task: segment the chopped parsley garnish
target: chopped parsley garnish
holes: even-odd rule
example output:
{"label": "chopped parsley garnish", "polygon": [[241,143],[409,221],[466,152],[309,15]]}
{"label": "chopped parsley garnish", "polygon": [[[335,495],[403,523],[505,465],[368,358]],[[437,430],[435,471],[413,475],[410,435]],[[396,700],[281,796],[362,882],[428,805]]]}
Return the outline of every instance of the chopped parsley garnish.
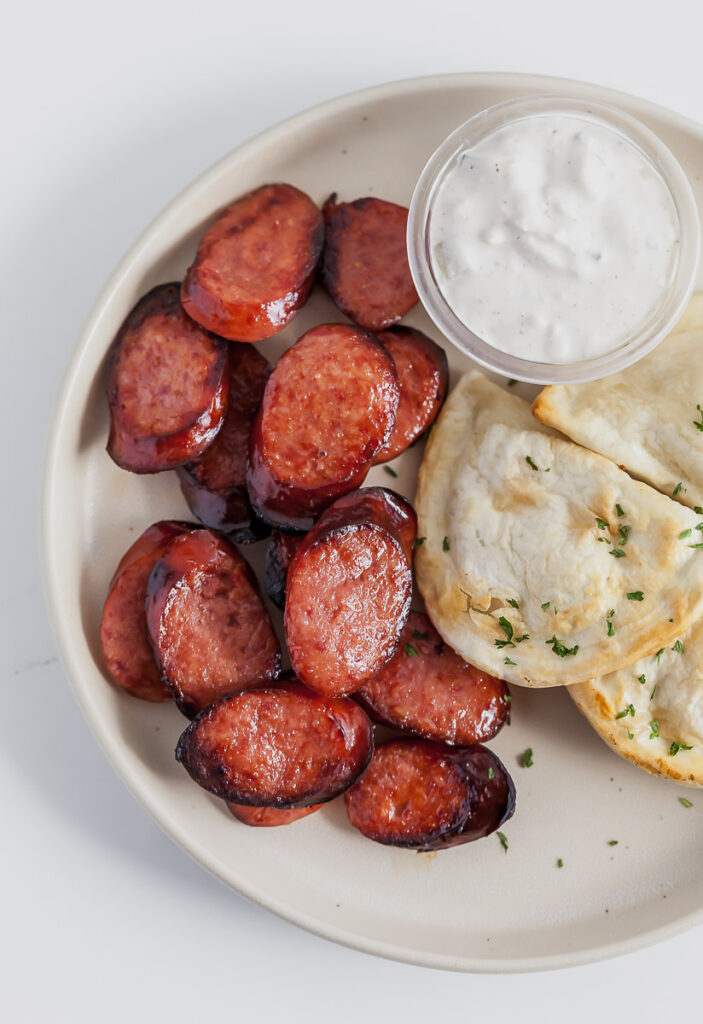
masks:
{"label": "chopped parsley garnish", "polygon": [[698,543],[689,545],[688,544],[689,548],[698,549],[703,548],[703,543]]}
{"label": "chopped parsley garnish", "polygon": [[506,656],[504,660],[504,665],[514,666],[517,664],[516,663]]}
{"label": "chopped parsley garnish", "polygon": [[533,752],[532,748],[527,748],[523,754],[520,761],[521,767],[525,768],[529,767],[533,765]]}
{"label": "chopped parsley garnish", "polygon": [[649,701],[651,702],[653,699],[655,695],[657,688],[656,683],[650,694]]}
{"label": "chopped parsley garnish", "polygon": [[550,604],[550,602],[549,601],[542,603],[541,608],[544,612],[545,611],[549,608]]}
{"label": "chopped parsley garnish", "polygon": [[681,640],[679,638],[674,644],[671,649],[673,651],[680,654],[684,654],[684,646]]}
{"label": "chopped parsley garnish", "polygon": [[507,695],[503,695],[502,700],[507,703],[510,703],[513,697],[509,694],[505,694]]}
{"label": "chopped parsley garnish", "polygon": [[617,558],[621,558],[626,556],[625,552],[620,548],[614,548],[608,553]]}
{"label": "chopped parsley garnish", "polygon": [[627,541],[628,534],[631,528],[629,525],[623,525],[620,529],[618,543],[621,547],[626,545]]}
{"label": "chopped parsley garnish", "polygon": [[683,486],[682,482],[679,482],[674,489],[672,493],[672,496],[676,497],[681,491]]}
{"label": "chopped parsley garnish", "polygon": [[407,656],[416,656],[418,653],[417,649],[411,644],[406,642],[404,645],[405,652]]}
{"label": "chopped parsley garnish", "polygon": [[426,539],[426,537],[422,536],[417,538],[414,542],[413,547],[416,548],[422,545]]}
{"label": "chopped parsley garnish", "polygon": [[692,531],[690,528],[684,530],[678,535],[678,539],[684,539],[691,536]]}
{"label": "chopped parsley garnish", "polygon": [[700,404],[697,404],[696,408],[698,413],[700,416],[700,422],[696,420],[693,421],[694,425],[696,426],[699,431],[703,431],[703,411]]}
{"label": "chopped parsley garnish", "polygon": [[497,831],[497,835],[504,850],[507,854],[508,848],[508,839],[502,831]]}
{"label": "chopped parsley garnish", "polygon": [[633,704],[630,703],[621,711],[615,715],[615,719],[618,720],[628,716],[635,717],[635,710]]}
{"label": "chopped parsley garnish", "polygon": [[413,632],[413,637],[418,639],[425,640],[429,640],[429,636],[428,632],[425,632],[414,629]]}
{"label": "chopped parsley garnish", "polygon": [[612,543],[610,539],[605,537],[599,537],[597,538],[598,542],[604,542],[608,544]]}
{"label": "chopped parsley garnish", "polygon": [[609,842],[608,840],[608,845],[612,847],[613,846],[618,845],[618,842],[620,841],[614,840],[610,840]]}
{"label": "chopped parsley garnish", "polygon": [[525,459],[530,468],[535,471],[539,471],[539,468],[530,455],[526,455]]}
{"label": "chopped parsley garnish", "polygon": [[633,592],[627,592],[627,600],[639,601],[643,601],[644,596],[642,591],[637,591]]}
{"label": "chopped parsley garnish", "polygon": [[642,674],[638,676],[638,680],[641,685],[645,685],[646,681],[646,678],[644,674]]}
{"label": "chopped parsley garnish", "polygon": [[510,621],[503,616],[501,616],[498,621],[499,626],[504,632],[507,639],[495,639],[494,644],[500,649],[509,646],[513,647],[517,644],[529,639],[528,633],[518,637],[514,636],[514,629]]}
{"label": "chopped parsley garnish", "polygon": [[608,524],[605,521],[598,517],[595,517],[596,521],[597,524],[599,529],[604,530],[608,528]]}
{"label": "chopped parsley garnish", "polygon": [[631,741],[634,737],[634,733],[628,729],[627,732],[628,737]]}
{"label": "chopped parsley garnish", "polygon": [[611,609],[608,613],[606,617],[607,619],[611,619],[614,615],[615,614],[615,610],[613,609]]}
{"label": "chopped parsley garnish", "polygon": [[512,641],[514,634],[514,629],[511,623],[503,616],[501,616],[498,621],[499,621],[499,625],[507,637],[508,641]]}
{"label": "chopped parsley garnish", "polygon": [[389,466],[385,466],[384,469],[386,473],[387,473],[394,478],[397,478],[398,474],[397,473],[393,468]]}
{"label": "chopped parsley garnish", "polygon": [[616,503],[615,508],[618,517],[622,517],[626,514],[625,513],[620,505],[621,504]]}
{"label": "chopped parsley garnish", "polygon": [[703,506],[694,506],[693,511],[697,514],[703,514]]}
{"label": "chopped parsley garnish", "polygon": [[509,379],[507,383],[508,388],[509,387],[513,387],[518,383],[517,380],[513,379]]}
{"label": "chopped parsley garnish", "polygon": [[673,757],[677,755],[680,750],[688,750],[692,749],[692,746],[678,741],[673,741],[670,746],[669,751],[669,756]]}
{"label": "chopped parsley garnish", "polygon": [[489,780],[493,779],[495,775],[495,770],[491,767],[489,767],[488,770],[487,776]]}
{"label": "chopped parsley garnish", "polygon": [[520,608],[519,607],[519,604],[517,600],[513,599],[507,599],[507,603],[516,609]]}
{"label": "chopped parsley garnish", "polygon": [[546,645],[552,645],[553,652],[560,657],[575,656],[578,652],[580,646],[576,645],[572,648],[568,648],[554,636],[545,642]]}
{"label": "chopped parsley garnish", "polygon": [[612,621],[609,617],[606,621],[607,623],[607,637],[611,637],[615,635],[615,632]]}
{"label": "chopped parsley garnish", "polygon": [[443,541],[443,550],[446,552],[450,550],[450,544],[448,536],[444,536]]}
{"label": "chopped parsley garnish", "polygon": [[691,808],[693,805],[691,801],[684,797],[679,797],[679,802],[683,807],[687,808]]}
{"label": "chopped parsley garnish", "polygon": [[563,860],[562,858],[558,858],[556,864],[557,864],[557,868],[563,868],[564,864]]}
{"label": "chopped parsley garnish", "polygon": [[659,664],[663,655],[665,652],[665,648],[661,648],[656,654],[657,665],[658,664]]}
{"label": "chopped parsley garnish", "polygon": [[651,731],[649,737],[650,740],[659,737],[659,729],[660,727],[658,719],[654,719],[651,723]]}

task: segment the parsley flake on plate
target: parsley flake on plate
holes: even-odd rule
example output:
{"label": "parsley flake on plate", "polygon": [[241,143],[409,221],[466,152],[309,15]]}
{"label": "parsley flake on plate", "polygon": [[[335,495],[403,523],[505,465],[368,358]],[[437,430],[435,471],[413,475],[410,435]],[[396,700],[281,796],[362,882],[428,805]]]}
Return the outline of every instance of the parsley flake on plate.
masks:
{"label": "parsley flake on plate", "polygon": [[691,801],[684,797],[679,797],[679,802],[683,807],[687,808],[691,808],[693,805]]}
{"label": "parsley flake on plate", "polygon": [[526,768],[533,766],[533,752],[532,748],[527,748],[523,754],[520,761],[521,767]]}
{"label": "parsley flake on plate", "polygon": [[410,643],[406,642],[404,645],[405,652],[407,656],[417,656],[418,652],[416,648]]}
{"label": "parsley flake on plate", "polygon": [[615,715],[615,720],[621,719],[629,715],[629,716],[634,717],[635,715],[635,709],[632,703],[630,703],[621,711]]}
{"label": "parsley flake on plate", "polygon": [[641,685],[645,685],[646,681],[646,678],[644,674],[642,674],[638,676],[638,680]]}
{"label": "parsley flake on plate", "polygon": [[517,664],[516,663],[506,656],[504,660],[504,665],[514,666]]}
{"label": "parsley flake on plate", "polygon": [[577,655],[579,648],[578,644],[571,648],[566,647],[554,634],[550,639],[545,641],[545,645],[551,645],[554,653],[558,656],[563,658],[569,656]]}
{"label": "parsley flake on plate", "polygon": [[602,519],[598,517],[595,517],[595,520],[599,529],[604,530],[608,528],[608,524]]}
{"label": "parsley flake on plate", "polygon": [[418,639],[425,640],[429,640],[429,636],[428,632],[425,632],[415,629],[413,631],[413,637]]}
{"label": "parsley flake on plate", "polygon": [[700,421],[696,420],[693,421],[694,425],[696,426],[699,431],[703,431],[703,411],[700,404],[697,404],[696,409],[700,417]]}
{"label": "parsley flake on plate", "polygon": [[394,478],[397,478],[398,474],[397,473],[393,468],[389,466],[385,466],[384,468],[385,472]]}
{"label": "parsley flake on plate", "polygon": [[519,608],[519,604],[517,600],[513,599],[506,599],[506,603],[517,609]]}
{"label": "parsley flake on plate", "polygon": [[615,507],[616,513],[618,517],[622,517],[626,514],[625,513],[619,503],[616,503]]}
{"label": "parsley flake on plate", "polygon": [[658,720],[654,719],[651,723],[651,731],[649,737],[650,740],[659,737],[659,731],[660,725]]}
{"label": "parsley flake on plate", "polygon": [[443,551],[448,552],[450,549],[450,544],[448,536],[444,536],[443,541],[442,548],[443,546]]}
{"label": "parsley flake on plate", "polygon": [[642,591],[637,591],[633,592],[627,592],[627,600],[639,601],[643,601],[644,596]]}
{"label": "parsley flake on plate", "polygon": [[416,539],[413,544],[413,548],[416,548],[422,545],[426,539],[426,537],[422,536],[417,538]]}
{"label": "parsley flake on plate", "polygon": [[613,846],[618,845],[619,840],[611,840],[607,842],[609,846]]}
{"label": "parsley flake on plate", "polygon": [[676,486],[672,492],[672,496],[676,497],[681,491],[683,487],[683,483],[680,481]]}
{"label": "parsley flake on plate", "polygon": [[505,834],[501,831],[497,831],[497,837],[499,838],[501,845],[506,853],[507,853],[509,845],[508,840]]}
{"label": "parsley flake on plate", "polygon": [[678,741],[673,741],[670,746],[669,751],[669,756],[673,757],[677,755],[680,750],[688,750],[692,749],[692,746]]}
{"label": "parsley flake on plate", "polygon": [[692,531],[690,528],[684,530],[678,535],[678,539],[686,539],[686,538],[691,536]]}
{"label": "parsley flake on plate", "polygon": [[680,654],[684,654],[684,646],[681,640],[679,638],[674,644],[671,649],[673,651]]}
{"label": "parsley flake on plate", "polygon": [[617,558],[626,557],[626,553],[620,548],[614,548],[608,553]]}
{"label": "parsley flake on plate", "polygon": [[525,460],[532,470],[539,471],[539,468],[530,455],[525,456]]}

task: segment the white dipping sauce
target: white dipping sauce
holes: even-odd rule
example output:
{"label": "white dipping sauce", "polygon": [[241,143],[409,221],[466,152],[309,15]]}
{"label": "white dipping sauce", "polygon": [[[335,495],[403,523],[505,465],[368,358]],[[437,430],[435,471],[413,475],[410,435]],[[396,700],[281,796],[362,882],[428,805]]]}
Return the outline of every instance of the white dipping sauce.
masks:
{"label": "white dipping sauce", "polygon": [[440,184],[432,205],[430,232],[433,274],[443,295],[460,320],[485,341],[504,352],[535,361],[566,363],[597,357],[620,347],[660,309],[669,291],[677,265],[678,217],[667,185],[643,152],[616,131],[578,114],[532,115],[505,125],[461,153]]}

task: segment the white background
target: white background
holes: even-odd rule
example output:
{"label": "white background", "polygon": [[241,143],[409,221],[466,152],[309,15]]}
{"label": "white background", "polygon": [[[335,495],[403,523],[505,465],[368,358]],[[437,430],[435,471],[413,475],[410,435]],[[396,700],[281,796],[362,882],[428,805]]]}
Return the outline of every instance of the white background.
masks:
{"label": "white background", "polygon": [[267,1021],[456,1020],[531,1021],[652,1021],[666,1014],[699,1014],[689,997],[698,980],[703,928],[620,960],[549,974],[500,977],[451,975],[373,959],[308,935],[251,905],[210,877],[169,841],[129,795],[102,756],[76,707],[57,659],[43,603],[37,552],[38,506],[43,450],[58,382],[83,320],[110,271],[139,232],[174,194],[222,154],[265,127],[326,98],[392,79],[450,71],[503,70],[562,75],[628,90],[703,121],[700,3],[668,2],[656,6],[621,0],[521,0],[485,3],[399,0],[223,2],[65,0],[7,5],[0,35],[0,81],[3,99],[0,171],[2,338],[2,548],[0,604],[3,727],[0,743],[0,1017],[9,1022],[90,1022],[231,1019]]}

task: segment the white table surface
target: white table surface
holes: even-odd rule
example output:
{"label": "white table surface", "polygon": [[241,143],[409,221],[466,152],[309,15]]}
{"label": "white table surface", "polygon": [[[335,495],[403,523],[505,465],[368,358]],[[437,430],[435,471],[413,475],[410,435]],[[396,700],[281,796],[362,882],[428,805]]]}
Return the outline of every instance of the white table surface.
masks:
{"label": "white table surface", "polygon": [[41,465],[56,389],[80,327],[106,277],[134,238],[170,198],[219,156],[263,128],[327,98],[383,81],[446,71],[511,70],[568,76],[628,90],[703,121],[700,4],[669,1],[651,15],[635,0],[592,0],[578,8],[564,0],[517,0],[500,3],[398,0],[225,2],[54,0],[6,6],[2,23],[0,77],[4,97],[0,189],[2,209],[2,420],[3,456],[1,637],[3,726],[0,755],[2,822],[0,849],[0,1016],[8,1022],[195,1020],[322,1021],[477,1019],[484,1013],[494,1021],[652,1021],[669,1013],[700,1016],[689,996],[698,978],[703,927],[619,960],[547,974],[497,977],[452,975],[378,960],[310,936],[245,901],[212,878],[169,840],[131,797],[106,762],[78,711],[57,658],[43,600],[37,541]]}

